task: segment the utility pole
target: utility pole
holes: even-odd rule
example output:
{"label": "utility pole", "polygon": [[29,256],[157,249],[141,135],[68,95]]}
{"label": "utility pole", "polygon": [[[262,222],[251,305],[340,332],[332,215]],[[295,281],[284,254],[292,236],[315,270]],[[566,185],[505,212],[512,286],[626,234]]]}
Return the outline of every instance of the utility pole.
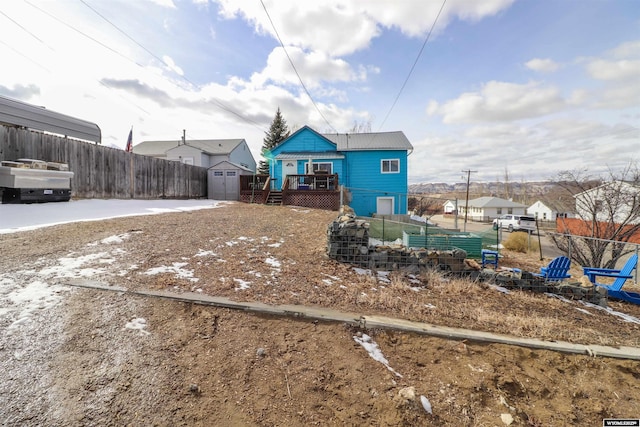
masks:
{"label": "utility pole", "polygon": [[466,170],[461,171],[467,173],[466,199],[465,206],[464,226],[464,230],[462,231],[466,232],[467,221],[468,213],[469,191],[470,181],[470,174],[478,171]]}
{"label": "utility pole", "polygon": [[183,128],[182,144],[183,145],[187,144],[186,143],[186,130],[184,129]]}

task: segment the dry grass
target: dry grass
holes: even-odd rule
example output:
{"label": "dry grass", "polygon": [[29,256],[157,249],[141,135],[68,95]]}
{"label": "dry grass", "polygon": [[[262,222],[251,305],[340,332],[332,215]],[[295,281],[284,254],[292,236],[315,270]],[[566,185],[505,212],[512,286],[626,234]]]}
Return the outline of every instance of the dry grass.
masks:
{"label": "dry grass", "polygon": [[539,243],[529,235],[527,233],[519,232],[512,232],[502,243],[506,249],[520,253],[534,253],[539,252]]}
{"label": "dry grass", "polygon": [[[352,266],[329,259],[326,254],[327,225],[338,216],[336,212],[255,205],[232,204],[221,209],[148,217],[128,218],[56,228],[45,232],[33,232],[28,236],[34,256],[40,256],[40,248],[67,242],[68,250],[77,250],[71,243],[82,245],[95,240],[135,229],[140,231],[122,244],[128,255],[119,269],[126,270],[133,264],[139,266],[119,283],[134,288],[199,291],[205,294],[228,297],[238,301],[255,301],[271,304],[299,304],[394,317],[446,326],[465,328],[543,339],[614,345],[639,345],[640,325],[626,322],[603,311],[529,292],[515,291],[505,294],[483,283],[444,275],[437,271],[425,271],[416,276],[395,272],[381,275],[376,272],[361,275]],[[500,265],[535,271],[549,262],[534,255],[505,250]],[[167,273],[155,276],[142,274],[148,269],[164,265],[169,266],[175,262],[185,262],[199,280],[195,282]],[[0,245],[8,259],[27,257],[23,246],[10,243],[15,237],[0,237]],[[640,318],[640,307],[624,303],[610,302],[612,308]],[[199,251],[208,251],[211,255],[195,257]],[[239,286],[242,280],[249,285],[243,289]],[[193,224],[199,224],[198,231],[194,232]]]}

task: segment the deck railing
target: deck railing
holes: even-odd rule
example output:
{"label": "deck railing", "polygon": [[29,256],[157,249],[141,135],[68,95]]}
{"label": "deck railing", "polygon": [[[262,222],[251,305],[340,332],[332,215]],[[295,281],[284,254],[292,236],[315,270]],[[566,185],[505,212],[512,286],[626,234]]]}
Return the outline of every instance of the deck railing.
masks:
{"label": "deck railing", "polygon": [[269,195],[270,177],[269,175],[255,174],[257,175],[240,175],[240,196],[241,200],[250,203],[265,203]]}
{"label": "deck railing", "polygon": [[285,184],[283,187],[283,191],[286,187],[287,190],[303,190],[305,191],[310,190],[333,191],[337,191],[339,188],[338,174],[314,174],[312,175],[287,175]]}
{"label": "deck railing", "polygon": [[[283,205],[291,205],[322,209],[338,210],[340,205],[340,191],[337,174],[315,174],[311,175],[287,175],[281,188],[281,200]],[[268,175],[249,175],[240,177],[241,187],[240,200],[249,203],[269,203],[272,181]]]}

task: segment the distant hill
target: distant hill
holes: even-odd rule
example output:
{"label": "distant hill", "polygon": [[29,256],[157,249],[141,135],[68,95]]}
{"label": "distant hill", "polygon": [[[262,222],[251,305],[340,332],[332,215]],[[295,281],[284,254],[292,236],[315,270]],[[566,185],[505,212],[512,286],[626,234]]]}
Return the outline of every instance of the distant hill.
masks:
{"label": "distant hill", "polygon": [[[474,198],[485,196],[492,196],[507,199],[511,199],[520,203],[526,204],[533,203],[539,199],[562,198],[567,198],[567,194],[565,190],[561,189],[556,183],[546,181],[542,182],[511,182],[507,185],[503,182],[471,182],[469,186],[469,197]],[[432,196],[445,199],[452,198],[465,198],[467,187],[466,182],[452,184],[444,183],[418,183],[409,185],[409,193],[414,196],[419,194]]]}

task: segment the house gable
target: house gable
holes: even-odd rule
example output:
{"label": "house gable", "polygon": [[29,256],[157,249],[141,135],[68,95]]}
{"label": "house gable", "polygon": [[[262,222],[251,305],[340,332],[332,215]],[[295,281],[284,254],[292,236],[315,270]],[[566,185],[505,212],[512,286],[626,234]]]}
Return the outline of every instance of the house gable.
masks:
{"label": "house gable", "polygon": [[282,153],[307,153],[336,152],[337,148],[335,144],[306,125],[295,132],[267,153],[266,154],[272,158]]}

